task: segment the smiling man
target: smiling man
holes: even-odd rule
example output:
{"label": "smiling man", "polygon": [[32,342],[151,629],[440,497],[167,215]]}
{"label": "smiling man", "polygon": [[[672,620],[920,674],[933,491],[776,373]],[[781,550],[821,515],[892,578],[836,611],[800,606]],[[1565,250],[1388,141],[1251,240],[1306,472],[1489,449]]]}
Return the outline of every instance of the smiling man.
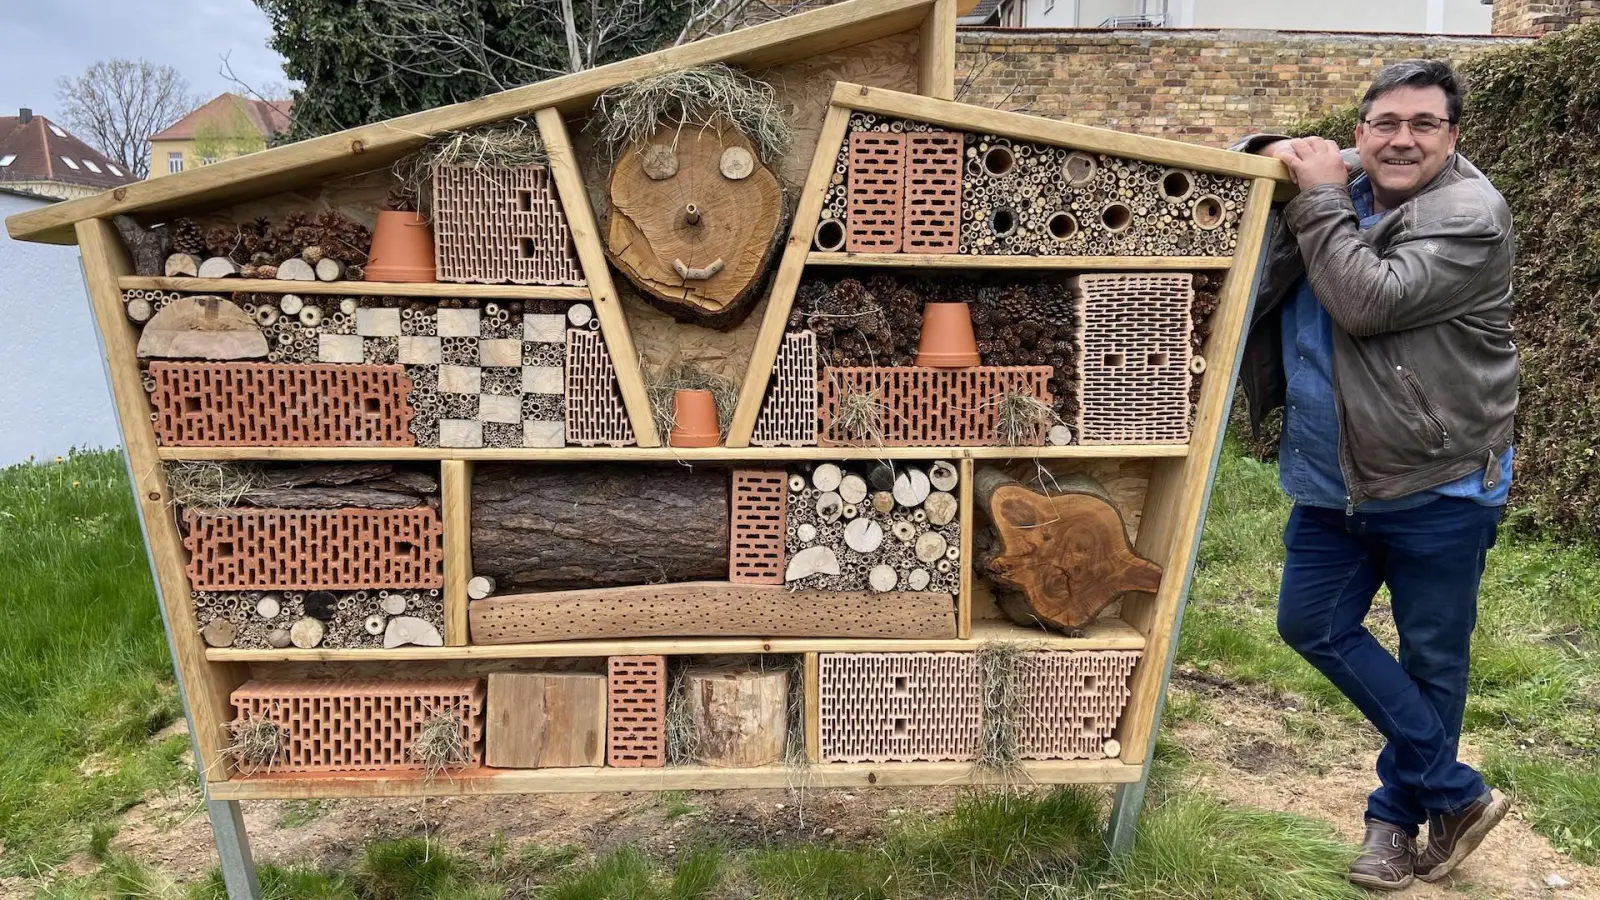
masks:
{"label": "smiling man", "polygon": [[[1285,533],[1286,556],[1277,623],[1282,638],[1327,677],[1388,740],[1376,763],[1380,786],[1368,799],[1365,840],[1348,878],[1368,888],[1394,890],[1444,877],[1472,852],[1507,812],[1508,802],[1457,756],[1468,685],[1470,636],[1476,621],[1478,587],[1511,479],[1513,416],[1517,400],[1517,353],[1511,337],[1512,219],[1505,201],[1483,174],[1455,150],[1463,97],[1448,63],[1416,60],[1384,67],[1363,97],[1353,151],[1319,138],[1251,137],[1239,148],[1284,160],[1300,192],[1287,206],[1263,274],[1241,374],[1255,428],[1272,409],[1285,409],[1279,461],[1282,486],[1295,502]],[[1398,660],[1363,625],[1379,587],[1388,586],[1399,643]],[[1419,853],[1415,840],[1426,823],[1428,843]]]}

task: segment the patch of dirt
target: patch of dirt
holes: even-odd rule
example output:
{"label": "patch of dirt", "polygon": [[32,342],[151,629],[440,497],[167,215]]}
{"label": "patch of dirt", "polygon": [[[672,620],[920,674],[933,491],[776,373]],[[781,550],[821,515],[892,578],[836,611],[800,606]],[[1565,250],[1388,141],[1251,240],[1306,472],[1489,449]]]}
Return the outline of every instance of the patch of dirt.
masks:
{"label": "patch of dirt", "polygon": [[[1370,726],[1353,727],[1342,719],[1334,719],[1326,730],[1306,726],[1306,715],[1275,697],[1178,674],[1172,690],[1200,698],[1207,715],[1178,724],[1171,733],[1196,761],[1197,787],[1241,805],[1318,817],[1332,824],[1340,838],[1353,844],[1361,841],[1366,797],[1378,785],[1372,767],[1383,740]],[[1532,831],[1514,806],[1510,814],[1485,840],[1478,850],[1442,883],[1419,882],[1399,896],[1427,900],[1465,897],[1499,900],[1600,900],[1600,868],[1584,865],[1555,850],[1544,837]],[[1571,885],[1554,892],[1545,886],[1545,877],[1555,872]],[[1460,757],[1473,765],[1479,761],[1476,748],[1463,745]],[[1301,764],[1282,765],[1286,757]]]}

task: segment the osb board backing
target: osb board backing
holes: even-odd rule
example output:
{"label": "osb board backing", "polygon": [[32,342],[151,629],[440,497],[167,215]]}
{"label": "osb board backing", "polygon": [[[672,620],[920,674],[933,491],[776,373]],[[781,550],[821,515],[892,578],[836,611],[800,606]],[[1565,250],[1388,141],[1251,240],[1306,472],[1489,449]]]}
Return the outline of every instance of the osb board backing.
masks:
{"label": "osb board backing", "polygon": [[193,218],[204,228],[212,224],[248,222],[265,216],[275,224],[288,213],[299,211],[311,216],[330,208],[339,210],[343,215],[370,228],[375,224],[377,212],[385,209],[389,192],[395,183],[395,176],[389,167],[384,168],[231,206],[215,209]]}
{"label": "osb board backing", "polygon": [[[1136,538],[1143,510],[1146,492],[1154,463],[1151,459],[1067,459],[1063,460],[1020,461],[1003,464],[999,467],[1008,475],[1032,487],[1039,487],[1040,469],[1055,476],[1084,475],[1094,478],[1108,491],[1122,513],[1131,540]],[[977,569],[972,580],[972,614],[974,619],[1006,619],[995,604],[992,583]],[[974,529],[987,529],[991,526],[980,505],[974,507]],[[1119,614],[1120,604],[1115,602],[1101,614],[1101,618],[1114,618]],[[985,461],[978,461],[980,467],[988,465]]]}
{"label": "osb board backing", "polygon": [[[786,189],[787,212],[791,217],[816,147],[816,142],[835,83],[841,80],[864,85],[916,93],[919,36],[913,31],[752,74],[773,85],[781,106],[793,110],[794,139],[789,153],[773,163],[777,176]],[[770,285],[762,287],[762,296],[743,323],[726,333],[680,324],[642,301],[626,278],[616,278],[616,288],[647,376],[676,362],[692,362],[707,372],[742,380],[765,312]],[[608,211],[605,193],[611,169],[594,143],[594,133],[585,121],[571,121],[569,127],[595,213],[602,226]],[[781,253],[774,253],[768,272],[776,271]]]}

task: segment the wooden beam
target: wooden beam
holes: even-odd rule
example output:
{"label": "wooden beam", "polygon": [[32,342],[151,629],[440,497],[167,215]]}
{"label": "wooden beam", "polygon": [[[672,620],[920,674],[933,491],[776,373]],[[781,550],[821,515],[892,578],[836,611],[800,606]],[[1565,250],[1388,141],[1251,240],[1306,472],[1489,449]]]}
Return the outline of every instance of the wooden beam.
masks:
{"label": "wooden beam", "polygon": [[771,374],[771,370],[783,340],[791,307],[804,269],[823,202],[848,125],[848,110],[831,103],[819,132],[811,167],[799,198],[792,228],[771,289],[767,305],[726,440],[728,448],[744,448],[749,446]]}
{"label": "wooden beam", "polygon": [[944,100],[953,100],[956,62],[956,26],[959,13],[957,0],[938,0],[927,11],[920,30],[918,56],[918,92],[927,97]]}
{"label": "wooden beam", "polygon": [[1111,760],[1024,761],[1009,773],[986,769],[964,762],[863,763],[823,763],[799,769],[781,764],[754,768],[728,769],[691,765],[651,768],[474,769],[426,778],[423,773],[392,773],[260,776],[235,780],[211,789],[212,799],[231,800],[461,796],[502,794],[775,788],[808,787],[812,788],[935,785],[1115,784],[1137,782],[1143,767]]}
{"label": "wooden beam", "polygon": [[1275,185],[1271,179],[1259,178],[1252,183],[1242,215],[1235,263],[1221,291],[1219,305],[1211,318],[1212,334],[1204,353],[1212,364],[1203,383],[1191,439],[1191,454],[1182,460],[1167,460],[1155,465],[1139,530],[1138,549],[1166,567],[1157,594],[1131,595],[1123,601],[1123,615],[1146,636],[1145,654],[1135,669],[1130,686],[1131,696],[1117,731],[1124,762],[1143,763],[1163,681],[1164,668],[1170,646],[1175,639],[1174,626],[1180,606],[1185,602],[1218,449],[1225,432],[1227,403],[1233,390],[1256,264],[1266,237],[1266,229]]}
{"label": "wooden beam", "polygon": [[616,640],[547,640],[537,643],[488,645],[474,644],[463,647],[406,647],[391,649],[210,649],[205,656],[209,660],[260,663],[393,662],[399,661],[436,662],[448,660],[490,660],[627,655],[667,655],[788,654],[814,652],[969,652],[990,641],[1011,642],[1042,650],[1142,650],[1146,639],[1119,619],[1104,618],[1086,627],[1082,636],[1075,638],[994,619],[974,621],[971,639],[776,638],[766,637],[645,638]]}
{"label": "wooden beam", "polygon": [[72,243],[75,222],[122,213],[164,213],[225,206],[387,166],[439,134],[480,126],[555,105],[567,113],[587,110],[602,92],[663,71],[722,62],[752,70],[768,68],[916,29],[937,0],[850,0],[842,3],[676,47],[481,97],[227,160],[174,175],[134,183],[87,198],[56,204],[7,218],[9,234],[19,240]]}
{"label": "wooden beam", "polygon": [[96,326],[101,336],[112,394],[133,479],[132,488],[150,550],[181,690],[185,697],[201,759],[196,761],[206,782],[225,782],[229,774],[222,752],[226,744],[225,726],[233,718],[229,693],[247,678],[247,667],[207,661],[186,574],[186,556],[151,425],[149,398],[143,389],[135,353],[137,333],[124,314],[116,279],[133,271],[117,233],[108,221],[90,219],[75,226]]}
{"label": "wooden beam", "polygon": [[117,279],[122,290],[165,290],[228,295],[234,292],[316,294],[351,296],[398,296],[428,298],[444,298],[589,300],[591,291],[583,286],[498,285],[478,284],[374,282],[362,281],[306,282],[265,279],[128,276]]}
{"label": "wooden beam", "polygon": [[807,760],[812,763],[821,763],[820,694],[820,655],[814,652],[803,654],[803,695],[804,699],[803,724]]}
{"label": "wooden beam", "polygon": [[962,459],[959,466],[961,480],[958,490],[960,533],[960,558],[958,562],[960,569],[960,585],[958,609],[958,636],[964,639],[971,637],[973,617],[973,585],[975,562],[973,556],[973,544],[975,524],[974,479],[975,465],[972,459]]}
{"label": "wooden beam", "polygon": [[1025,114],[951,102],[880,88],[837,82],[832,103],[858,111],[925,122],[949,128],[1000,135],[1192,169],[1225,176],[1270,179],[1289,183],[1288,167],[1275,158],[1235,152],[1224,149],[1082,125]]}
{"label": "wooden beam", "polygon": [[1031,447],[964,447],[928,448],[818,447],[661,448],[643,449],[631,447],[501,448],[461,449],[450,448],[354,447],[184,447],[160,448],[160,459],[198,461],[217,460],[340,461],[373,460],[435,460],[458,459],[542,462],[664,461],[686,464],[751,461],[837,460],[856,459],[912,460],[961,459],[1062,459],[1163,458],[1187,456],[1188,444],[1131,444],[1127,445],[1078,445]]}
{"label": "wooden beam", "polygon": [[807,265],[890,267],[928,269],[990,269],[1029,270],[1050,269],[1094,271],[1109,270],[1147,271],[1154,270],[1205,270],[1228,269],[1232,263],[1231,257],[1031,256],[964,254],[878,253],[825,252],[816,251],[808,254]]}
{"label": "wooden beam", "polygon": [[552,107],[535,112],[535,119],[549,158],[549,164],[601,327],[617,378],[621,395],[636,437],[638,448],[653,448],[661,445],[641,373],[639,356],[634,346],[603,249],[603,240],[591,206],[581,171],[561,113]]}
{"label": "wooden beam", "polygon": [[473,575],[471,551],[470,526],[472,462],[458,460],[446,460],[441,463],[441,499],[444,548],[444,638],[446,646],[458,647],[468,645],[468,606],[467,583]]}

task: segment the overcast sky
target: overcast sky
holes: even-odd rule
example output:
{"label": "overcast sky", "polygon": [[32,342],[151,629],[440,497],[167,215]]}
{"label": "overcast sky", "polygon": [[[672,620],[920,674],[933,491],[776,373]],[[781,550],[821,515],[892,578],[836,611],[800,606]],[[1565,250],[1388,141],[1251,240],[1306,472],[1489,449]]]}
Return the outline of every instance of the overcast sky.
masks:
{"label": "overcast sky", "polygon": [[98,60],[124,57],[173,66],[187,78],[193,91],[207,99],[233,88],[219,70],[223,54],[229,53],[234,74],[258,90],[269,82],[286,83],[278,54],[267,46],[272,32],[266,17],[250,0],[0,0],[0,115],[13,115],[24,105],[48,117],[59,119],[56,83],[61,76],[75,77]]}

